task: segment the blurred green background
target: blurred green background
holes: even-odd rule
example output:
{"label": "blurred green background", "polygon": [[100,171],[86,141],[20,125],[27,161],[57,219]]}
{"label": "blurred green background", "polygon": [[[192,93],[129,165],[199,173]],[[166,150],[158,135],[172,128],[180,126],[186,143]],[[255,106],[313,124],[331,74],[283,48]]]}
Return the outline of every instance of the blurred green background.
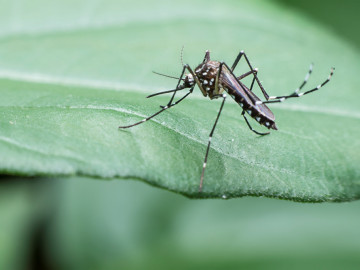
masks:
{"label": "blurred green background", "polygon": [[[134,181],[102,181],[77,177],[69,178],[47,178],[43,177],[25,178],[2,175],[0,179],[0,269],[276,269],[360,269],[360,202],[333,204],[304,204],[265,198],[248,198],[228,200],[192,200]],[[285,11],[302,16],[330,31],[356,50],[360,48],[358,11],[360,4],[354,1],[345,1],[340,4],[336,1],[284,1],[275,2]]]}

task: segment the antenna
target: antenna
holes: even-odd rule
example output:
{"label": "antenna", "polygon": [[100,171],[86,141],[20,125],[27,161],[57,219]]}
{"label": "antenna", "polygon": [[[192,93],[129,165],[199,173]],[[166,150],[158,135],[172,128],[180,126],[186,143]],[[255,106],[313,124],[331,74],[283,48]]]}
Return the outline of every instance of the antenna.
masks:
{"label": "antenna", "polygon": [[[179,80],[179,78],[177,77],[172,76],[160,73],[153,71],[152,72],[158,75],[160,75],[166,77],[175,79]],[[180,79],[183,80],[185,79]]]}

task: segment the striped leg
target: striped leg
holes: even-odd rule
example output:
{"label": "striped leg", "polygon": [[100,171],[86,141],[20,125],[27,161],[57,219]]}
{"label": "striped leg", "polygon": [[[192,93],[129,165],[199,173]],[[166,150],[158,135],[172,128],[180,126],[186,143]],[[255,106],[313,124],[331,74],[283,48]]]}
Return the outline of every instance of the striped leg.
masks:
{"label": "striped leg", "polygon": [[161,113],[169,108],[173,107],[174,106],[183,100],[191,93],[192,93],[194,87],[192,87],[187,94],[185,94],[182,98],[178,100],[174,103],[163,107],[161,110],[150,116],[138,122],[131,125],[125,126],[119,126],[119,128],[129,128],[143,123],[147,121]]}
{"label": "striped leg", "polygon": [[202,190],[203,182],[204,178],[204,174],[207,162],[208,155],[210,147],[212,137],[217,124],[219,118],[223,108],[226,98],[226,94],[223,94],[219,96],[223,98],[223,100],[219,110],[218,114],[212,129],[209,136],[208,144],[206,152],[204,161],[203,166],[200,182],[199,188],[199,192],[203,191]]}
{"label": "striped leg", "polygon": [[305,77],[303,82],[300,86],[300,87],[295,90],[294,93],[296,93],[296,94],[304,87],[308,80],[312,72],[313,68],[313,63],[311,63],[309,69],[309,70]]}
{"label": "striped leg", "polygon": [[[285,101],[286,99],[300,97],[302,96],[318,90],[322,87],[329,82],[334,72],[335,68],[331,68],[331,71],[328,77],[324,82],[320,84],[316,87],[307,91],[300,93],[298,92],[304,84],[300,87],[297,89],[300,89],[296,91],[290,95],[286,96],[272,96],[268,98],[272,100],[262,101],[256,101],[256,104],[276,103]],[[305,76],[305,80],[304,82],[306,83],[307,76],[306,78]],[[311,73],[311,72],[312,71],[308,72]]]}

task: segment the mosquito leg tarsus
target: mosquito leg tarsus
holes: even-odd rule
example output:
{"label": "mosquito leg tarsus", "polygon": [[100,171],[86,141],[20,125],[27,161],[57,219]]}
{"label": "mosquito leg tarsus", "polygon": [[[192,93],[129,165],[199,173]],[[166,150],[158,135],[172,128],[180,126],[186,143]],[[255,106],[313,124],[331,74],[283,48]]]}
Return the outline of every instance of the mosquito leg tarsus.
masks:
{"label": "mosquito leg tarsus", "polygon": [[302,96],[313,92],[318,90],[322,87],[329,82],[334,72],[335,68],[331,68],[331,71],[327,79],[316,87],[307,91],[299,93],[295,91],[295,92],[290,95],[284,96],[272,96],[268,98],[271,100],[263,101],[256,101],[257,106],[259,104],[276,103],[285,101],[286,99],[293,98],[301,97]]}
{"label": "mosquito leg tarsus", "polygon": [[154,114],[142,120],[131,125],[125,126],[119,126],[119,128],[129,128],[143,123],[149,120],[166,110],[176,105],[183,100],[190,94],[192,93],[194,87],[192,87],[189,91],[188,93],[187,93],[181,98],[174,103],[163,107],[163,108]]}
{"label": "mosquito leg tarsus", "polygon": [[303,82],[302,83],[294,92],[296,94],[304,87],[308,80],[312,72],[313,68],[313,63],[311,63],[308,71],[305,77]]}

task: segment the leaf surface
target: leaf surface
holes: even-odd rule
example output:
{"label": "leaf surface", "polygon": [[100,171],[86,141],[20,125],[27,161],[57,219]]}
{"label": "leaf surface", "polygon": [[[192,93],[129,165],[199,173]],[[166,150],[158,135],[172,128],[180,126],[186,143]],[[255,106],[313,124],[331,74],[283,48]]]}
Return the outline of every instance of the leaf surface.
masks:
{"label": "leaf surface", "polygon": [[[360,131],[359,90],[359,53],[325,29],[290,12],[285,12],[279,6],[265,2],[245,2],[241,4],[229,1],[205,5],[208,1],[167,3],[159,1],[136,8],[139,3],[122,3],[118,1],[95,4],[79,1],[64,1],[57,7],[36,1],[48,9],[45,15],[34,6],[27,7],[27,16],[22,16],[23,9],[17,9],[9,4],[1,17],[0,44],[0,172],[8,174],[33,175],[84,175],[99,178],[134,178],[191,197],[239,197],[249,195],[274,197],[300,201],[346,201],[360,198],[360,143],[358,137]],[[155,112],[170,99],[164,96],[144,99],[150,93],[174,88],[177,81],[152,75],[154,70],[178,77],[181,70],[179,49],[185,44],[183,60],[193,67],[202,61],[205,49],[211,49],[211,58],[226,61],[230,66],[240,49],[245,50],[254,66],[259,68],[259,75],[270,95],[288,95],[300,85],[311,62],[315,62],[315,69],[306,89],[314,87],[326,79],[332,66],[337,67],[333,80],[318,92],[271,107],[276,117],[279,130],[266,137],[258,137],[249,130],[242,118],[240,107],[228,98],[213,138],[206,171],[203,194],[197,192],[209,133],[221,102],[203,99],[199,91],[175,107],[142,125],[126,130],[118,130],[117,126],[134,123]],[[240,75],[248,70],[243,62],[235,72]],[[76,14],[69,12],[77,6],[86,7]],[[6,10],[12,8],[17,17],[6,16]],[[260,131],[265,129],[250,121],[254,128]],[[182,8],[191,4],[191,9]]]}

